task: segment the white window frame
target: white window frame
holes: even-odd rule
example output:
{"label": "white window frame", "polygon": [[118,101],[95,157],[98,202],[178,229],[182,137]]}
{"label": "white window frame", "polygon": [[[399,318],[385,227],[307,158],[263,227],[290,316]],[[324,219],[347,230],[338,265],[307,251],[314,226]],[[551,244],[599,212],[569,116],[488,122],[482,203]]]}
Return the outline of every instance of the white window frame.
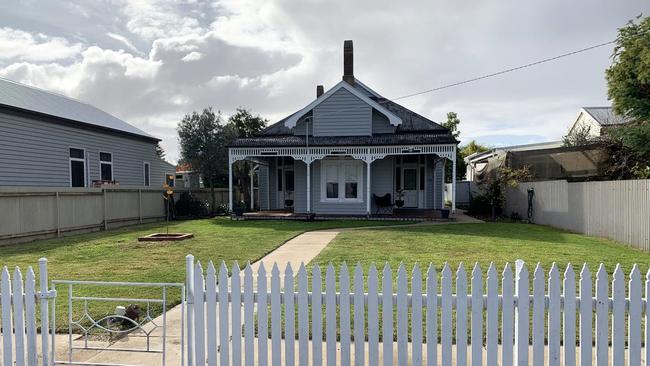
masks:
{"label": "white window frame", "polygon": [[[109,164],[111,169],[111,177],[110,181],[115,181],[114,171],[113,168],[114,154],[111,152],[103,151],[99,151],[99,157],[98,155],[99,161],[99,177],[100,181],[103,181],[102,176],[102,164]],[[110,162],[105,162],[101,160],[101,154],[108,154],[112,157]]]}
{"label": "white window frame", "polygon": [[[74,161],[82,162],[84,169],[84,187],[88,187],[88,169],[86,155],[86,149],[84,148],[73,146],[68,146],[68,155],[69,161],[68,165],[69,173],[69,186],[73,188],[72,181],[72,169],[71,162]],[[82,150],[84,158],[72,158],[70,155],[70,150],[72,149]],[[74,187],[77,188],[79,187]]]}
{"label": "white window frame", "polygon": [[[326,159],[321,161],[320,168],[320,184],[321,202],[326,203],[359,203],[363,202],[364,196],[364,164],[362,160],[340,159]],[[356,166],[358,179],[357,182],[357,198],[345,198],[345,165],[352,164]],[[336,165],[337,169],[338,198],[327,198],[327,181],[326,172],[328,167]]]}
{"label": "white window frame", "polygon": [[[147,161],[143,161],[143,186],[147,187],[151,186],[151,164]],[[148,175],[145,173],[147,168],[148,168],[148,172],[149,182],[147,182],[146,176]]]}

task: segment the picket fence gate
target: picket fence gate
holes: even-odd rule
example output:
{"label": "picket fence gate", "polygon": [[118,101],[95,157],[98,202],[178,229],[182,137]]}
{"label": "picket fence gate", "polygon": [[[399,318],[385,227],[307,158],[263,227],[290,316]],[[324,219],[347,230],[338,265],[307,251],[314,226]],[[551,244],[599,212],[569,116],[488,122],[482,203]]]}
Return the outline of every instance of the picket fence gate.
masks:
{"label": "picket fence gate", "polygon": [[[56,296],[55,292],[49,290],[48,282],[47,259],[39,259],[39,281],[40,291],[37,291],[35,273],[30,265],[24,278],[20,269],[16,266],[12,277],[6,265],[2,270],[0,277],[0,308],[1,312],[0,323],[2,339],[2,347],[0,347],[0,359],[3,365],[14,365],[18,366],[29,365],[38,365],[40,360],[42,365],[50,365],[50,337],[48,333],[49,325],[49,300]],[[40,302],[41,328],[47,331],[37,334],[37,302]],[[42,353],[37,351],[37,344],[40,340]]]}
{"label": "picket fence gate", "polygon": [[241,270],[236,262],[229,271],[223,262],[218,269],[210,262],[205,273],[201,264],[188,255],[187,262],[188,298],[194,302],[188,306],[187,323],[190,327],[188,357],[189,365],[268,365],[290,365],[380,365],[380,355],[383,365],[451,365],[454,357],[457,365],[540,365],[592,366],[592,355],[596,365],[622,365],[639,366],[649,358],[650,348],[642,346],[642,337],[650,341],[650,320],[646,305],[650,290],[650,271],[644,282],[639,268],[635,264],[627,279],[620,266],[616,267],[611,281],[602,263],[598,269],[594,284],[588,266],[583,264],[578,282],[573,267],[569,264],[562,275],[554,263],[547,275],[539,264],[533,270],[531,292],[528,269],[522,261],[514,271],[508,263],[499,276],[495,265],[490,265],[485,277],[478,263],[468,275],[462,263],[454,273],[446,263],[440,273],[431,265],[424,274],[416,264],[409,276],[403,264],[396,271],[396,289],[393,284],[394,272],[387,264],[380,274],[373,264],[366,275],[358,263],[351,274],[344,263],[337,274],[331,264],[326,268],[322,289],[323,274],[318,266],[313,267],[310,281],[304,264],[295,273],[289,264],[282,275],[276,263],[268,276],[262,263],[255,275],[250,264]]}

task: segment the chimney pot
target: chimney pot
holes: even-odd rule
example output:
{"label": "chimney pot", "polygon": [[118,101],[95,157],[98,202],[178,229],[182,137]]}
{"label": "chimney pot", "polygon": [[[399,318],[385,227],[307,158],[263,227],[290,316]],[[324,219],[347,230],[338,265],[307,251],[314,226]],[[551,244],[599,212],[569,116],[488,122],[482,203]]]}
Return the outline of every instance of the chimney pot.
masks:
{"label": "chimney pot", "polygon": [[316,90],[316,94],[317,98],[321,96],[323,93],[324,95],[324,89],[323,85],[317,85]]}
{"label": "chimney pot", "polygon": [[352,85],[356,84],[355,83],[353,71],[353,44],[352,40],[344,40],[344,48],[343,52],[344,56],[344,67],[343,80],[347,82]]}

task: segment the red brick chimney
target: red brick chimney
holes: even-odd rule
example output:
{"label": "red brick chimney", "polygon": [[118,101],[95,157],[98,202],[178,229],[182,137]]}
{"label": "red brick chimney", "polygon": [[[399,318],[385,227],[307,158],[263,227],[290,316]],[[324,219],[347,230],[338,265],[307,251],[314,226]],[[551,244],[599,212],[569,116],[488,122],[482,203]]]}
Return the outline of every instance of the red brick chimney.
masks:
{"label": "red brick chimney", "polygon": [[321,96],[324,93],[324,89],[323,85],[317,85],[316,92],[316,94],[317,98]]}
{"label": "red brick chimney", "polygon": [[353,71],[353,44],[352,40],[344,40],[344,48],[343,52],[344,58],[344,67],[343,80],[351,85],[355,86],[355,81]]}

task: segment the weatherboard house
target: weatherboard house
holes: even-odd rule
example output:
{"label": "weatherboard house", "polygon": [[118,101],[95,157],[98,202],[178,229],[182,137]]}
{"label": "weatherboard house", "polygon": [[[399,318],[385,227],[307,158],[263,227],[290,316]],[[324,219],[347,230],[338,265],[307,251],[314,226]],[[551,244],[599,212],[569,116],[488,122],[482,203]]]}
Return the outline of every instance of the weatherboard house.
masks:
{"label": "weatherboard house", "polygon": [[161,187],[174,173],[176,167],[159,158],[155,148],[160,140],[122,120],[86,103],[59,94],[0,78],[0,186],[36,187],[89,187],[107,184],[146,187]]}
{"label": "weatherboard house", "polygon": [[[232,164],[240,160],[249,160],[257,163],[259,206],[261,212],[283,211],[293,215],[303,214],[324,215],[369,215],[411,212],[432,213],[444,207],[443,196],[445,159],[451,160],[454,172],[452,179],[455,187],[456,148],[458,143],[446,128],[382,96],[354,77],[352,41],[344,41],[344,79],[325,92],[322,86],[317,86],[316,99],[300,110],[269,126],[255,137],[237,139],[229,148],[230,187],[229,204],[233,208]],[[455,210],[455,192],[452,192],[451,210]]]}

